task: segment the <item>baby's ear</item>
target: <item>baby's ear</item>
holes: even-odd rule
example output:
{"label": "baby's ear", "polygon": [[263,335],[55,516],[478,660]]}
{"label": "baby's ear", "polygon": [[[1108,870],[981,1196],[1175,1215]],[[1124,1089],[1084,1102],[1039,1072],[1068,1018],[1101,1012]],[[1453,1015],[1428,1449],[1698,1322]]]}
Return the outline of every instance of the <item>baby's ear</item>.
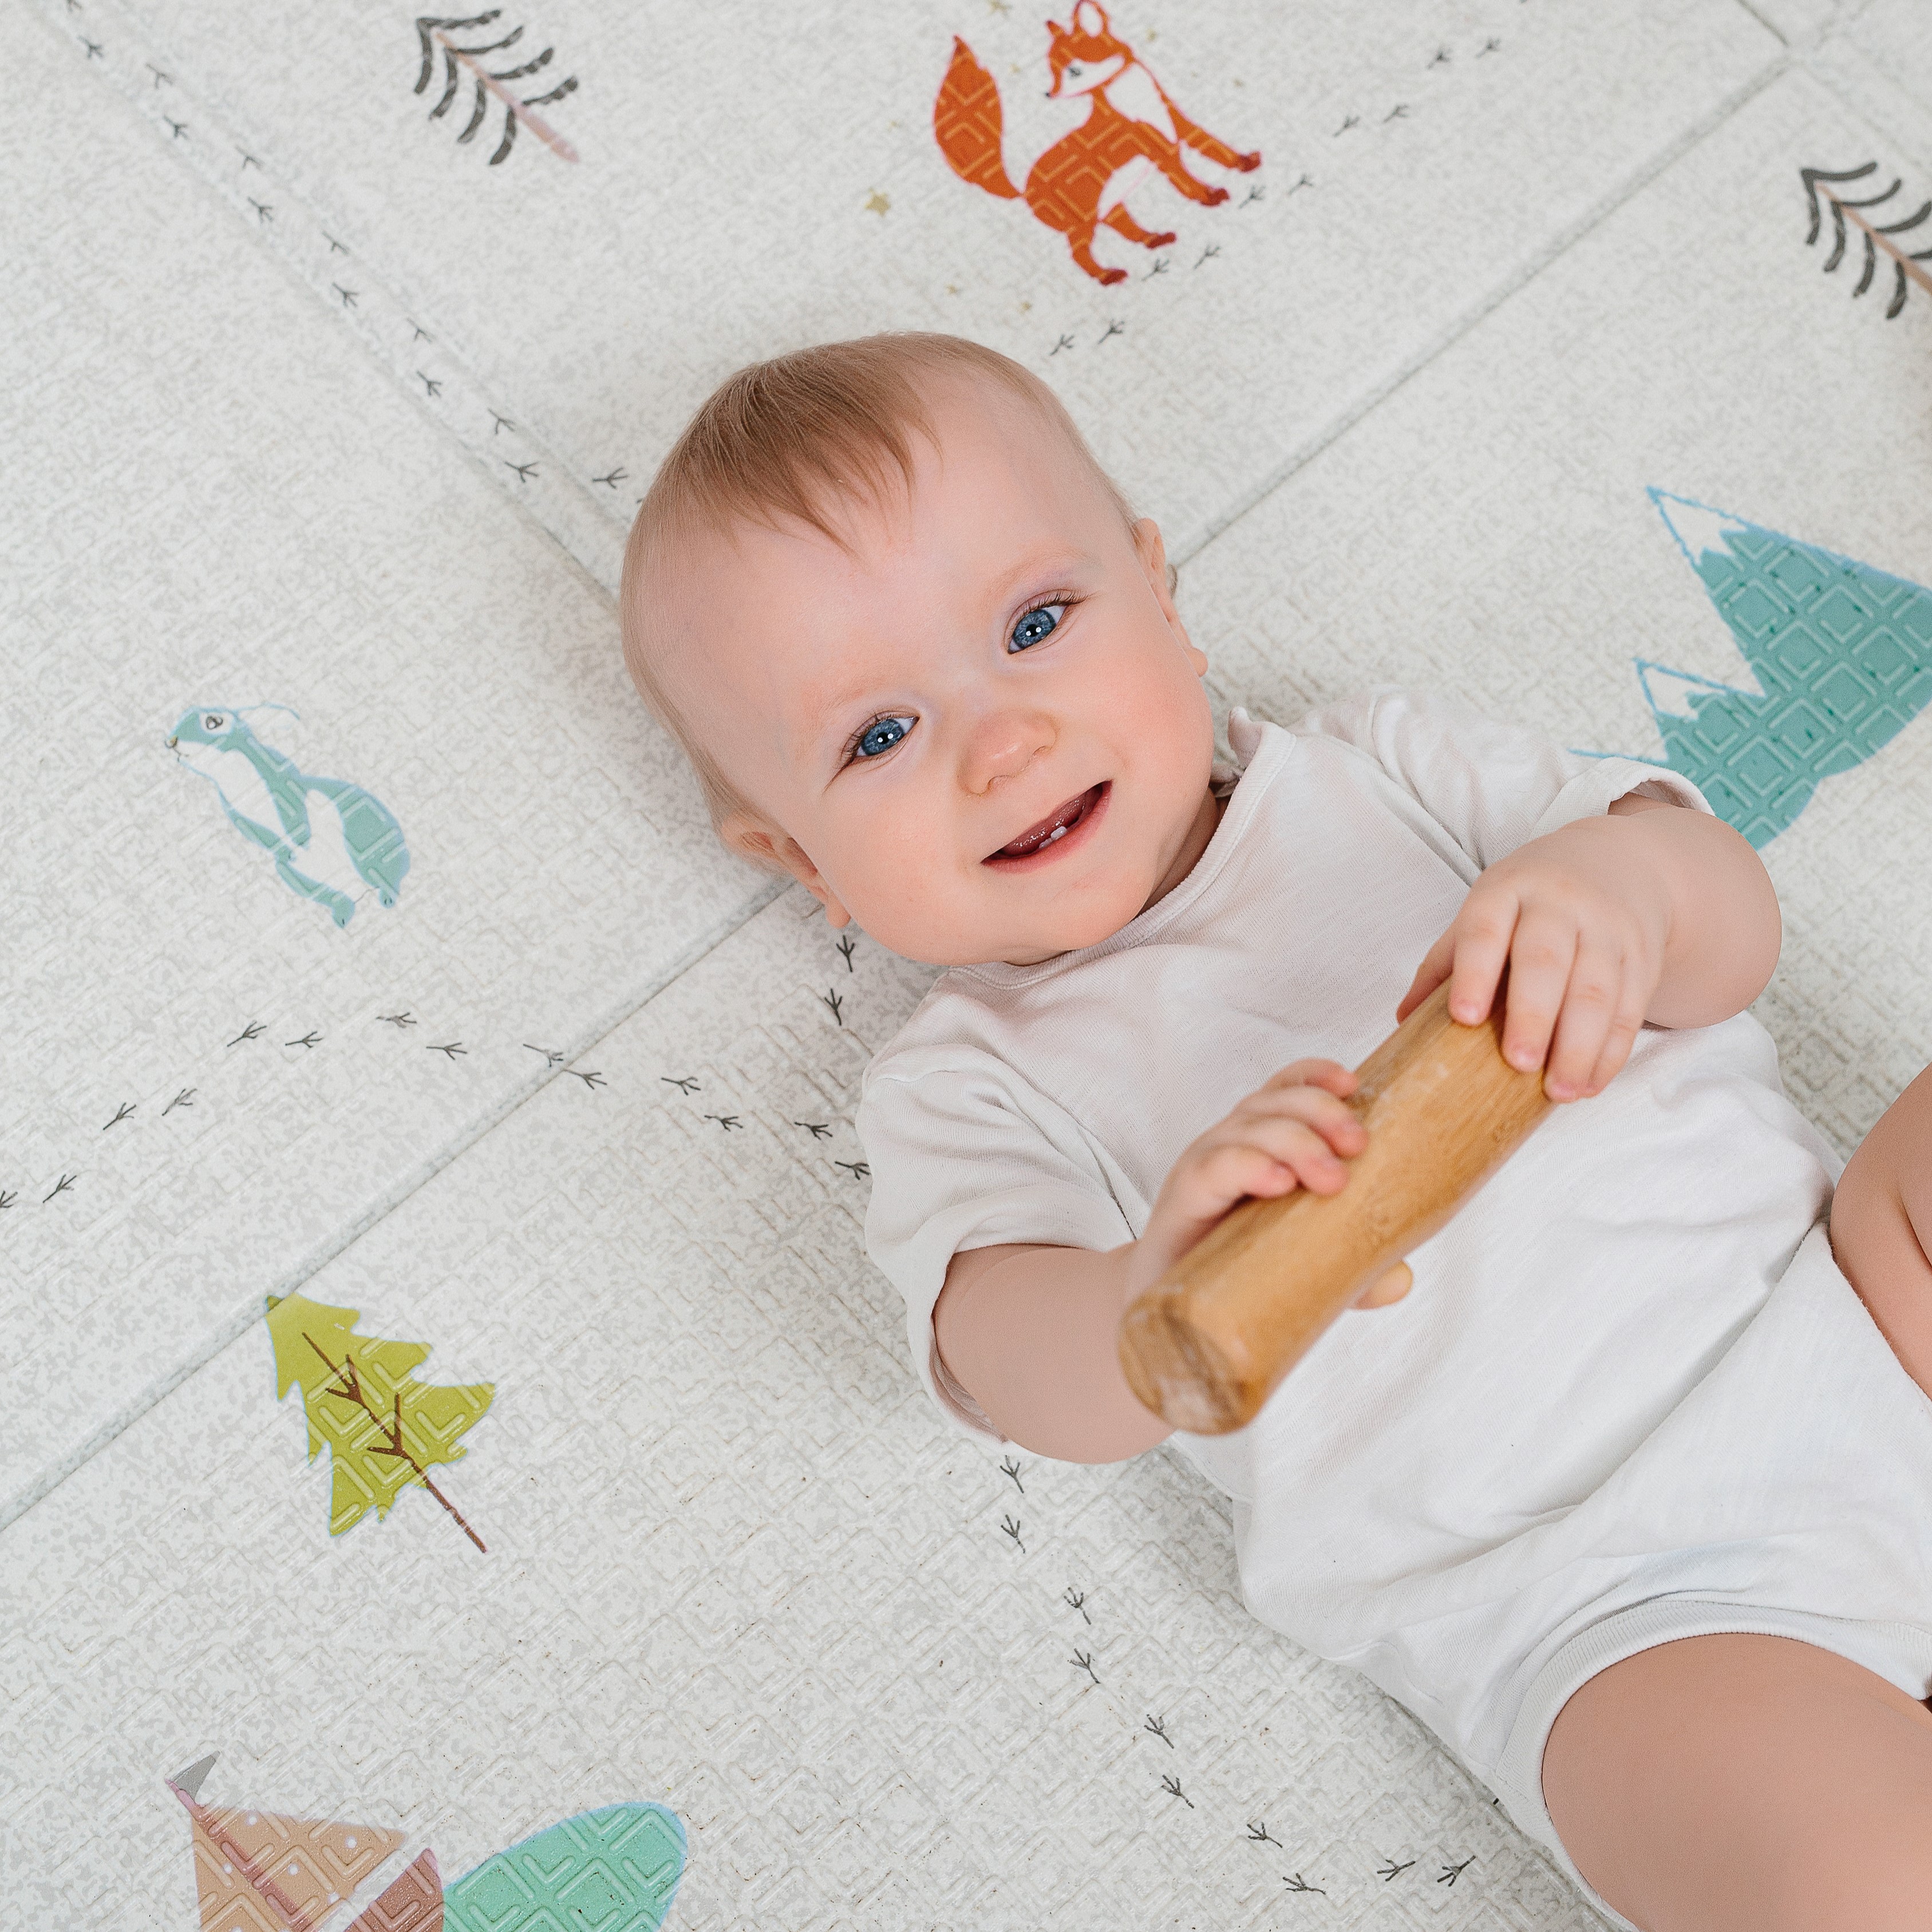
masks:
{"label": "baby's ear", "polygon": [[758,820],[743,811],[733,811],[718,823],[717,831],[721,840],[730,849],[753,862],[769,869],[781,869],[782,866],[772,832]]}
{"label": "baby's ear", "polygon": [[1163,541],[1154,520],[1144,517],[1132,525],[1132,536],[1141,565],[1171,630],[1190,656],[1196,675],[1204,675],[1208,664],[1204,654],[1192,644],[1174,603],[1173,593],[1178,577],[1166,558]]}
{"label": "baby's ear", "polygon": [[850,924],[850,915],[798,842],[752,814],[740,809],[728,814],[718,826],[718,835],[728,847],[766,870],[788,872],[821,903],[830,924],[838,928]]}

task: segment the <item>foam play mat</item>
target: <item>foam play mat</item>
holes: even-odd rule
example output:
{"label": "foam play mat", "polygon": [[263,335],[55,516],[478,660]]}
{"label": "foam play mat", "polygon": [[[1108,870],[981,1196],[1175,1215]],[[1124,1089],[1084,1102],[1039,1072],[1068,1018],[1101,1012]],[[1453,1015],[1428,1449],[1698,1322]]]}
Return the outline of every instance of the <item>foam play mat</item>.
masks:
{"label": "foam play mat", "polygon": [[860,1076],[932,980],[718,848],[692,781],[624,676],[613,599],[628,518],[676,429],[734,367],[810,341],[904,326],[971,335],[1052,382],[1136,505],[1161,522],[1216,701],[1282,721],[1373,682],[1437,686],[1562,740],[1683,771],[1764,854],[1784,908],[1784,958],[1759,1006],[1798,1102],[1847,1152],[1932,1050],[1932,43],[1916,0],[1392,0],[1383,7],[934,0],[752,10],[544,0],[438,15],[362,0],[302,14],[152,0],[0,0],[11,64],[0,188],[0,590],[8,898],[0,1202],[0,1927],[151,1925],[166,1932],[652,1932],[663,1928],[1590,1927],[1601,1922],[1406,1711],[1257,1622],[1240,1601],[1226,1502],[1172,1448],[1094,1468],[964,1440],[934,1414],[906,1358],[902,1307],[862,1252],[868,1172],[851,1124]]}

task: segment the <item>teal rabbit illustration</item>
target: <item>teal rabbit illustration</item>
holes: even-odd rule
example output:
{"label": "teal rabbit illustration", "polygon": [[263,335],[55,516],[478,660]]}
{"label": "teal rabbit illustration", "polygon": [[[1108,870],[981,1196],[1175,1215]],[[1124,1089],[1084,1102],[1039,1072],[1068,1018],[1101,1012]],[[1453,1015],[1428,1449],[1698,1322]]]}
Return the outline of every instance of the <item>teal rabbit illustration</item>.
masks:
{"label": "teal rabbit illustration", "polygon": [[346,926],[363,890],[373,889],[382,906],[394,906],[411,860],[400,825],[390,811],[368,790],[348,781],[307,774],[286,754],[262,740],[248,717],[274,710],[297,715],[278,705],[236,708],[212,704],[184,711],[166,742],[179,761],[214,785],[226,818],[246,838],[270,854],[282,881],[298,894],[324,906],[338,928]]}

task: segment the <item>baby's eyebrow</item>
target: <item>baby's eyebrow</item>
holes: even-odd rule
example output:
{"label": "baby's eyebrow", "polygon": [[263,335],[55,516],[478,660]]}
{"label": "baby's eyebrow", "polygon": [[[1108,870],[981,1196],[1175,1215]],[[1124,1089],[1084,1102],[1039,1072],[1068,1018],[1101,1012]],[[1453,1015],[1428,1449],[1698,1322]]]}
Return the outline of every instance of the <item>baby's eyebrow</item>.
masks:
{"label": "baby's eyebrow", "polygon": [[[858,719],[854,714],[870,700],[880,682],[875,676],[852,682],[816,701],[810,714],[789,724],[785,736],[790,742],[794,756],[801,762],[814,761],[842,748]],[[851,724],[840,722],[850,718]]]}
{"label": "baby's eyebrow", "polygon": [[1081,554],[1061,542],[1056,542],[1025,554],[1001,580],[998,602],[1007,602],[1016,597],[1028,580],[1055,576],[1069,576],[1082,568],[1087,560]]}
{"label": "baby's eyebrow", "polygon": [[808,728],[815,736],[821,734],[834,728],[833,721],[868,700],[880,686],[882,680],[878,672],[869,673],[820,698],[814,706],[814,713]]}

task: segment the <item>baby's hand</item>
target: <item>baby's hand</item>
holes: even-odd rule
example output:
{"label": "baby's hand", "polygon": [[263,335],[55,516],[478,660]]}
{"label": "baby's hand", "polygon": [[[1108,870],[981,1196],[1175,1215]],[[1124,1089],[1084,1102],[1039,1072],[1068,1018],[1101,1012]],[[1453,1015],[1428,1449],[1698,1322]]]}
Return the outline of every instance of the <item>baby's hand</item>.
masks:
{"label": "baby's hand", "polygon": [[1324,1196],[1337,1193],[1346,1181],[1346,1160],[1362,1152],[1368,1138],[1358,1118],[1343,1102],[1358,1084],[1355,1074],[1332,1060],[1310,1058],[1287,1066],[1187,1148],[1175,1162],[1159,1195],[1130,1262],[1129,1298],[1156,1280],[1244,1198],[1283,1196],[1300,1186]]}
{"label": "baby's hand", "polygon": [[1616,814],[1578,821],[1527,844],[1484,871],[1471,889],[1458,915],[1427,953],[1396,1011],[1402,1020],[1446,979],[1450,981],[1450,1011],[1455,1020],[1473,1024],[1489,1015],[1505,962],[1510,969],[1502,1048],[1510,1064],[1527,1072],[1547,1063],[1544,1088],[1558,1102],[1598,1094],[1624,1063],[1661,980],[1671,930],[1672,902],[1667,886]]}

